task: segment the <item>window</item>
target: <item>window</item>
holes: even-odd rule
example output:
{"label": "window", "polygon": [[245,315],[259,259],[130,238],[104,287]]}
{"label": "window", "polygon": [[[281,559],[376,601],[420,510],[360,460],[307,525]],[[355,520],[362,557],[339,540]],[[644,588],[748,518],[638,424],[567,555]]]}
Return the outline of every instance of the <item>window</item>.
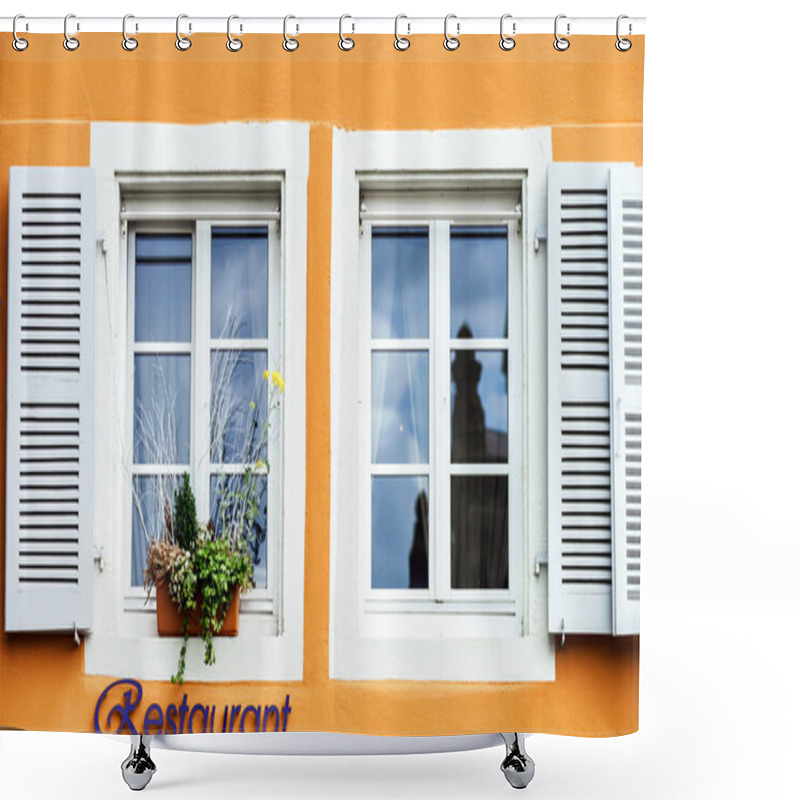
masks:
{"label": "window", "polygon": [[[391,606],[430,612],[442,611],[455,604],[514,611],[514,591],[518,589],[519,575],[510,575],[509,549],[517,550],[522,531],[516,504],[509,504],[509,493],[519,496],[521,433],[524,421],[519,409],[521,341],[519,297],[521,286],[518,211],[520,196],[518,189],[494,195],[496,213],[487,215],[485,196],[476,204],[462,191],[440,193],[437,197],[411,190],[386,197],[364,194],[361,245],[370,266],[361,273],[371,308],[371,331],[367,359],[370,398],[369,539],[363,549],[370,552],[367,603],[374,608]],[[432,203],[448,203],[450,219],[434,219],[431,214]],[[413,219],[400,225],[390,219],[394,216]]]}
{"label": "window", "polygon": [[[236,221],[236,214],[255,214],[252,198],[247,213],[235,197],[217,196],[217,214],[227,211],[224,220],[143,221],[130,223],[128,237],[130,347],[132,454],[131,588],[142,586],[146,552],[146,535],[160,524],[165,503],[172,498],[182,473],[189,472],[197,500],[198,516],[220,526],[220,497],[226,487],[234,491],[246,464],[253,464],[264,455],[273,473],[272,480],[264,468],[258,484],[259,512],[251,545],[257,590],[243,597],[243,611],[256,600],[271,599],[275,581],[275,526],[280,517],[280,438],[275,436],[264,446],[254,432],[267,422],[268,388],[262,374],[283,367],[280,356],[280,246],[276,220]],[[279,197],[264,197],[261,217],[277,216]],[[148,203],[139,197],[135,206],[141,216],[147,216]],[[274,430],[280,431],[280,417],[272,419]],[[180,206],[180,198],[173,198],[172,207]]]}
{"label": "window", "polygon": [[256,589],[242,597],[238,636],[221,638],[215,645],[217,662],[211,671],[189,652],[186,680],[297,680],[303,675],[304,518],[305,514],[306,234],[308,163],[308,125],[292,123],[201,125],[95,123],[91,132],[91,162],[96,190],[95,213],[100,242],[95,269],[94,355],[95,447],[93,475],[93,518],[105,521],[91,529],[95,566],[91,574],[92,622],[85,649],[87,674],[126,674],[139,679],[163,680],[174,668],[176,641],[157,637],[154,596],[146,603],[141,574],[146,531],[163,512],[163,499],[184,472],[190,473],[199,516],[219,520],[218,488],[224,480],[233,488],[255,450],[248,423],[263,413],[264,370],[280,370],[287,386],[267,444],[270,472],[263,471],[259,526],[251,544],[256,558]]}
{"label": "window", "polygon": [[[533,222],[545,218],[549,131],[348,133],[334,132],[334,208],[332,252],[332,489],[331,676],[338,679],[483,680],[502,680],[552,680],[555,654],[547,629],[546,585],[527,567],[546,546],[547,311],[544,254],[533,250]],[[357,491],[347,491],[347,475],[357,475]]]}

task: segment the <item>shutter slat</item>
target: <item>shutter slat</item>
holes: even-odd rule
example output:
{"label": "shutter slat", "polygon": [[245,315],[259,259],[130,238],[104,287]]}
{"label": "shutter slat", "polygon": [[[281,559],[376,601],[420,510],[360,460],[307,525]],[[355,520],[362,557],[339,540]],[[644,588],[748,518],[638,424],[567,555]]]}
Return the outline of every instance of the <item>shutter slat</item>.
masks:
{"label": "shutter slat", "polygon": [[548,374],[549,458],[549,533],[548,538],[549,630],[554,633],[610,633],[612,564],[611,519],[611,432],[609,384],[608,168],[600,164],[552,164],[548,176],[548,319],[549,339]]}
{"label": "shutter slat", "polygon": [[6,489],[6,631],[61,631],[88,630],[91,626],[92,534],[92,363],[94,232],[94,180],[90,168],[11,168],[9,186],[8,425]]}
{"label": "shutter slat", "polygon": [[[548,178],[548,343],[549,491],[548,508],[549,630],[554,633],[638,634],[638,603],[640,587],[641,467],[642,252],[641,173],[630,165],[577,163],[550,166]],[[625,622],[619,613],[620,597],[627,603]]]}
{"label": "shutter slat", "polygon": [[612,349],[611,392],[615,411],[612,424],[615,447],[612,471],[615,499],[613,522],[614,546],[614,631],[616,635],[639,634],[639,622],[641,555],[641,466],[642,408],[641,404],[642,348],[641,322],[642,310],[642,193],[641,170],[630,167],[612,171],[610,185],[610,217],[612,221],[612,233],[610,241],[611,265]]}

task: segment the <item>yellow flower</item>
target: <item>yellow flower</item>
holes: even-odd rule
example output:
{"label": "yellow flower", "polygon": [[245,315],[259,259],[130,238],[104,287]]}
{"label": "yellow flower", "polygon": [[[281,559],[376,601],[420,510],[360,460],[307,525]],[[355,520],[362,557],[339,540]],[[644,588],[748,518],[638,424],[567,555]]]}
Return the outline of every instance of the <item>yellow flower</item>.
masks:
{"label": "yellow flower", "polygon": [[266,369],[263,373],[263,380],[268,380],[270,377],[270,372],[267,370]]}
{"label": "yellow flower", "polygon": [[265,464],[263,461],[259,459],[256,464],[256,469],[263,469],[265,468]]}
{"label": "yellow flower", "polygon": [[284,380],[277,370],[272,373],[271,378],[273,385],[278,387],[282,394],[285,388],[285,384]]}
{"label": "yellow flower", "polygon": [[251,401],[250,404],[250,408],[254,410],[256,406],[254,401]]}

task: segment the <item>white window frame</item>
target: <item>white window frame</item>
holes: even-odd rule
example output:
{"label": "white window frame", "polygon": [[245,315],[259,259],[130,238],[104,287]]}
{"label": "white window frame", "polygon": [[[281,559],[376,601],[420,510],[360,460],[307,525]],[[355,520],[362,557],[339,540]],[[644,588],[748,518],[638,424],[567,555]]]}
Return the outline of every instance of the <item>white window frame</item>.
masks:
{"label": "white window frame", "polygon": [[[371,359],[373,352],[425,351],[429,358],[430,381],[428,404],[429,432],[429,461],[425,464],[388,465],[371,463],[371,414],[361,414],[359,439],[363,452],[359,460],[359,491],[369,497],[373,475],[424,475],[428,477],[430,498],[435,496],[429,507],[429,589],[376,589],[371,586],[371,506],[366,502],[361,508],[359,552],[366,554],[359,565],[365,609],[364,630],[375,636],[388,625],[430,626],[432,635],[440,626],[425,615],[461,614],[447,623],[450,630],[481,625],[489,631],[501,629],[508,635],[515,635],[520,604],[522,523],[521,516],[521,440],[515,426],[522,420],[521,391],[521,272],[519,194],[521,175],[515,189],[497,193],[489,209],[478,194],[469,194],[467,186],[445,192],[415,191],[413,186],[385,194],[370,194],[364,181],[361,220],[360,273],[361,308],[371,308],[371,232],[373,227],[423,227],[428,230],[429,262],[428,338],[422,339],[371,338],[371,314],[361,314],[363,352],[361,356],[359,384],[371,398]],[[450,585],[450,475],[507,475],[509,490],[509,587],[505,589],[453,589]],[[450,350],[509,351],[509,451],[507,464],[450,464],[450,426]],[[461,349],[453,345],[449,323],[450,292],[450,228],[464,225],[498,226],[507,228],[509,332],[505,339],[469,339]],[[424,615],[413,621],[407,614]]]}
{"label": "white window frame", "polygon": [[[268,540],[276,550],[267,567],[275,572],[270,591],[257,590],[242,598],[239,636],[216,639],[216,663],[211,669],[202,664],[202,641],[190,639],[185,679],[209,681],[302,679],[303,665],[304,524],[305,514],[306,251],[307,186],[309,162],[309,126],[301,123],[239,123],[192,126],[151,123],[93,123],[91,131],[91,163],[97,179],[97,225],[100,257],[96,273],[95,356],[95,470],[93,507],[96,520],[107,520],[107,525],[95,524],[94,621],[92,633],[86,637],[85,664],[87,674],[122,674],[139,679],[166,680],[175,670],[180,639],[157,636],[153,599],[144,604],[144,591],[130,584],[132,497],[132,404],[133,326],[132,266],[128,227],[186,225],[210,231],[211,225],[268,224],[271,282],[274,268],[280,276],[279,285],[270,282],[270,315],[275,308],[280,324],[277,347],[270,336],[269,367],[280,369],[286,382],[277,429],[278,447],[269,480],[280,497],[270,512]],[[207,507],[209,487],[195,485],[200,511]],[[193,358],[192,370],[209,367],[202,356]],[[195,470],[200,454],[196,445],[190,453]],[[203,344],[193,332],[193,348],[212,344],[210,338]],[[209,298],[194,296],[193,309]],[[192,390],[203,377],[193,375]],[[192,399],[193,422],[197,403]],[[246,349],[246,339],[235,344]]]}
{"label": "white window frame", "polygon": [[[482,680],[536,681],[555,680],[554,645],[547,631],[547,573],[534,574],[535,555],[547,548],[547,367],[546,266],[544,254],[534,247],[535,229],[546,222],[546,168],[552,157],[549,128],[505,131],[365,132],[334,131],[331,296],[331,450],[332,454],[330,676],[337,679]],[[414,590],[371,590],[370,542],[371,396],[369,359],[371,352],[370,241],[368,237],[372,216],[404,224],[431,224],[430,248],[447,248],[447,220],[509,225],[509,304],[519,303],[516,393],[509,380],[509,420],[522,419],[523,435],[519,437],[518,474],[509,476],[509,590],[450,590],[437,597],[417,599]],[[440,298],[450,276],[433,279],[432,304],[449,303],[449,294]],[[521,210],[511,214],[502,196],[512,190],[521,198]],[[436,391],[449,401],[448,386],[431,387],[431,402],[442,402]],[[514,270],[518,269],[519,296],[513,297]],[[430,445],[447,454],[450,440]],[[352,488],[353,475],[358,476],[357,491]],[[449,570],[449,557],[438,565]],[[449,329],[439,334],[449,340]],[[436,324],[448,321],[442,314]]]}
{"label": "white window frame", "polygon": [[[124,218],[127,222],[128,325],[126,453],[132,454],[128,466],[132,477],[151,475],[158,472],[190,473],[200,520],[209,518],[212,501],[209,484],[212,471],[208,453],[210,430],[200,428],[200,421],[209,419],[210,399],[210,354],[216,349],[268,351],[268,370],[284,371],[280,356],[282,337],[280,238],[278,234],[280,199],[278,194],[264,195],[260,202],[222,195],[198,213],[192,194],[158,194],[132,204],[123,193]],[[268,229],[268,337],[263,339],[213,339],[210,334],[211,233],[214,227],[236,228],[255,226]],[[135,464],[132,457],[135,410],[131,401],[134,395],[134,355],[151,353],[182,354],[191,356],[190,445],[190,462],[159,469],[147,464]],[[189,343],[165,343],[135,342],[135,240],[139,233],[189,233],[192,239],[191,312],[191,338]],[[281,506],[280,477],[282,473],[283,437],[275,434],[282,430],[282,409],[280,405],[271,419],[273,431],[269,443],[271,475],[267,491],[267,587],[252,589],[240,598],[240,613],[267,613],[273,633],[277,632],[280,596],[274,591],[279,577],[277,562],[280,550],[276,533],[281,529]],[[128,578],[124,596],[125,612],[153,611],[153,596],[149,600],[142,586],[133,586],[131,581],[132,529],[130,525],[123,563],[124,573]],[[239,473],[245,465],[227,464],[217,472]],[[160,207],[164,208],[161,219],[153,219]]]}

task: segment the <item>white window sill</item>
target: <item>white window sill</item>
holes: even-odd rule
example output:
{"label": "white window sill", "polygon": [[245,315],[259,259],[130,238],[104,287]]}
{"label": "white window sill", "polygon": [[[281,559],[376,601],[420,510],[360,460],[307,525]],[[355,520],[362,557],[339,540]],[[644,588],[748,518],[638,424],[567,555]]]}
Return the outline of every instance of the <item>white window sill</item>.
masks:
{"label": "white window sill", "polygon": [[418,681],[457,681],[538,682],[555,680],[555,651],[552,637],[536,635],[525,637],[458,638],[451,636],[446,639],[401,638],[395,639],[387,637],[384,630],[379,637],[349,637],[338,635],[333,642],[331,678],[342,680],[365,680],[388,679]]}
{"label": "white window sill", "polygon": [[[302,680],[302,653],[285,637],[275,635],[275,630],[270,631],[265,620],[260,632],[246,624],[248,620],[240,618],[240,628],[238,637],[215,637],[214,642],[216,662],[212,667],[203,664],[204,652],[203,641],[198,637],[190,638],[187,649],[185,680],[210,682]],[[86,638],[86,674],[120,675],[141,680],[169,681],[176,670],[182,637],[135,636],[113,637],[88,634]]]}

